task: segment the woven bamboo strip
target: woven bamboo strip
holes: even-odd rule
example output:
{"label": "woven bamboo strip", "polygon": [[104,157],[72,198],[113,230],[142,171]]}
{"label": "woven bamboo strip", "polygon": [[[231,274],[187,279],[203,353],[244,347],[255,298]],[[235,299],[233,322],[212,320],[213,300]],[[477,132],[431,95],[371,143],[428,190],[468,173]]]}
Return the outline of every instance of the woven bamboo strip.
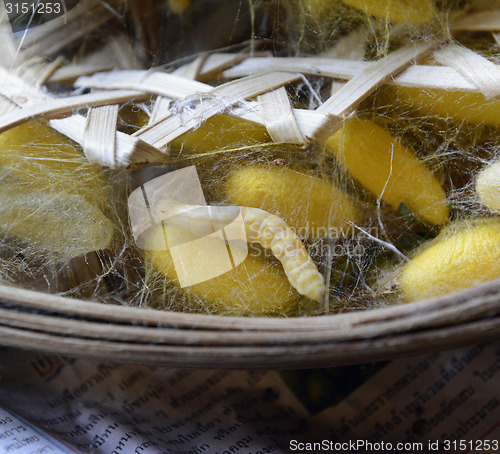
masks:
{"label": "woven bamboo strip", "polygon": [[476,85],[487,98],[495,98],[500,96],[500,68],[496,65],[473,51],[457,44],[452,43],[446,45],[434,52],[434,57],[439,63],[452,67],[459,72],[472,83]]}
{"label": "woven bamboo strip", "polygon": [[[266,71],[287,71],[336,78],[346,80],[351,79],[375,63],[372,62],[345,60],[315,57],[307,58],[265,58],[250,58],[229,70],[223,72],[223,77],[234,78]],[[469,81],[453,68],[437,66],[417,65],[412,65],[393,78],[389,78],[385,82],[390,84],[394,83],[404,86],[413,87],[471,91],[478,91],[477,86]]]}
{"label": "woven bamboo strip", "polygon": [[241,79],[227,83],[215,88],[205,97],[200,97],[193,99],[182,106],[188,108],[189,114],[187,118],[183,117],[183,112],[168,117],[155,124],[148,125],[133,135],[157,148],[161,149],[177,138],[213,116],[226,110],[247,98],[253,97],[291,81],[296,80],[299,76],[295,74],[283,73],[274,73],[272,74],[263,74],[258,76]]}
{"label": "woven bamboo strip", "polygon": [[[20,123],[30,120],[34,117],[30,114],[26,114],[33,102],[43,110],[49,105],[50,106],[51,99],[45,96],[38,91],[14,76],[8,77],[9,83],[1,86],[0,89],[7,93],[11,99],[28,106],[21,110],[16,104],[11,101],[10,104],[3,104],[2,108],[8,111],[7,115],[2,116],[0,122],[6,118],[17,118]],[[116,132],[116,145],[114,154],[115,160],[113,167],[127,167],[132,164],[137,163],[154,162],[163,158],[163,154],[158,150],[152,147],[139,139],[120,132]],[[54,120],[49,121],[52,127],[81,145],[83,145],[85,128],[85,118],[79,115],[73,115],[67,118]],[[107,99],[102,104],[108,104]],[[41,111],[40,116],[45,115]]]}
{"label": "woven bamboo strip", "polygon": [[295,144],[305,144],[306,140],[302,134],[295,118],[285,87],[277,89],[259,96],[258,101],[261,106],[261,110],[266,128],[274,142],[279,142]]}
{"label": "woven bamboo strip", "polygon": [[192,95],[194,93],[202,93],[211,91],[213,87],[199,82],[181,77],[176,75],[163,72],[150,70],[151,71],[128,70],[130,71],[115,71],[107,73],[102,73],[87,77],[82,77],[76,80],[74,85],[78,88],[88,88],[112,90],[135,90],[141,92],[146,92],[169,98],[178,99]]}
{"label": "woven bamboo strip", "polygon": [[83,138],[83,150],[89,162],[96,162],[108,167],[114,168],[116,163],[115,151],[116,139],[116,128],[119,109],[119,105],[103,105],[105,106],[91,108],[87,114],[86,125]]}
{"label": "woven bamboo strip", "polygon": [[173,100],[160,96],[156,98],[152,112],[147,125],[152,125],[161,121],[172,115],[170,108],[170,106]]}
{"label": "woven bamboo strip", "polygon": [[363,60],[366,52],[366,45],[368,41],[369,31],[365,26],[360,26],[352,32],[347,35],[340,38],[338,40],[334,46],[326,51],[320,54],[320,57],[351,60]]}
{"label": "woven bamboo strip", "polygon": [[[164,154],[157,149],[139,139],[120,132],[116,132],[116,144],[114,154],[115,158],[113,167],[128,167],[133,164],[159,161],[164,158]],[[51,120],[50,125],[55,129],[81,145],[83,144],[86,125],[85,117],[78,115],[74,115],[68,118]]]}
{"label": "woven bamboo strip", "polygon": [[[293,113],[299,129],[304,136],[310,139],[321,140],[328,138],[332,133],[332,131],[336,131],[342,123],[343,119],[313,110],[297,109],[293,109]],[[241,106],[237,106],[228,113],[232,116],[244,119],[265,126],[265,122],[262,115],[260,103],[255,102],[248,102]]]}
{"label": "woven bamboo strip", "polygon": [[[167,144],[160,141],[172,133],[173,126],[164,122],[173,115],[170,110],[170,98],[177,99],[181,97],[188,98],[186,102],[197,94],[209,92],[219,96],[223,87],[214,88],[208,85],[177,78],[177,76],[158,72],[154,72],[149,75],[145,72],[137,71],[130,72],[126,71],[106,74],[97,74],[89,78],[81,78],[77,81],[77,85],[82,88],[93,88],[108,89],[131,88],[160,95],[158,99],[147,127],[135,134],[158,148]],[[323,130],[331,132],[339,124],[339,120],[325,114],[299,109],[293,109],[301,133],[307,137],[317,139],[323,136],[319,133]],[[246,103],[242,108],[236,107],[230,110],[229,114],[265,125],[258,103],[252,104]],[[208,104],[204,101],[203,112],[203,120],[208,119]],[[168,121],[172,123],[179,121],[172,118]],[[224,110],[227,106],[221,105],[218,109]],[[200,122],[201,118],[196,118],[196,123]],[[287,75],[284,80],[289,80]]]}
{"label": "woven bamboo strip", "polygon": [[364,99],[377,88],[383,84],[385,80],[402,70],[410,64],[412,60],[427,52],[438,44],[434,42],[422,42],[415,45],[408,46],[393,52],[376,62],[368,68],[355,76],[316,110],[336,116],[342,116],[350,113]]}
{"label": "woven bamboo strip", "polygon": [[[346,36],[340,38],[336,44],[327,51],[319,55],[322,57],[326,57],[340,59],[344,59],[362,61],[365,56],[369,33],[367,27],[362,26]],[[330,94],[331,96],[343,87],[346,82],[334,80],[331,83]]]}
{"label": "woven bamboo strip", "polygon": [[58,99],[47,100],[43,103],[29,106],[0,118],[0,133],[4,131],[28,121],[42,117],[46,119],[72,115],[74,110],[81,108],[96,107],[110,104],[123,102],[146,97],[144,93],[122,90],[111,91],[113,92],[99,93],[94,93]]}
{"label": "woven bamboo strip", "polygon": [[[242,52],[240,53],[215,53],[208,55],[199,71],[197,75],[197,80],[213,80],[217,74],[224,70],[233,66],[248,58],[248,54]],[[268,56],[268,53],[261,53],[257,52],[252,55],[255,56]]]}
{"label": "woven bamboo strip", "polygon": [[59,68],[52,74],[48,80],[49,83],[71,82],[75,80],[80,77],[86,76],[101,72],[109,71],[113,68],[109,63],[98,66],[94,64],[81,64],[69,65]]}
{"label": "woven bamboo strip", "polygon": [[196,80],[197,77],[201,69],[202,68],[207,57],[206,55],[202,54],[189,63],[182,66],[173,72],[173,74],[179,77],[182,77],[189,80]]}

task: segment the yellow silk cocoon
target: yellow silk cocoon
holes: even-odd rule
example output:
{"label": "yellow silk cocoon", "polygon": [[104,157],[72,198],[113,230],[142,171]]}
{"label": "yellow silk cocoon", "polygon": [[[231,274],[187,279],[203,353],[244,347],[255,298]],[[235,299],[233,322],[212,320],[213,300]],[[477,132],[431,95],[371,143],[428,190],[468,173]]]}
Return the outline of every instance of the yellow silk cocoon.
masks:
{"label": "yellow silk cocoon", "polygon": [[333,229],[338,231],[347,230],[359,219],[359,214],[355,205],[346,194],[331,183],[284,168],[266,168],[258,166],[247,166],[232,172],[227,181],[226,190],[229,201],[235,205],[259,208],[281,217],[298,235],[311,238],[324,236]]}
{"label": "yellow silk cocoon", "polygon": [[347,120],[344,127],[327,140],[327,144],[335,158],[350,174],[357,181],[376,196],[396,209],[403,203],[419,218],[426,223],[439,225],[445,223],[449,216],[445,193],[439,181],[425,164],[417,158],[413,152],[401,144],[398,140],[372,121],[357,119]]}
{"label": "yellow silk cocoon", "polygon": [[[436,17],[436,11],[434,4],[431,0],[341,0],[346,4],[356,8],[366,14],[370,15],[395,23],[422,23],[427,22]],[[302,0],[304,5],[313,16],[321,17],[325,9],[329,8],[330,4],[339,0]]]}
{"label": "yellow silk cocoon", "polygon": [[38,248],[47,252],[54,253],[64,259],[69,259],[93,251],[105,248],[111,243],[114,228],[110,220],[104,215],[102,208],[107,199],[106,187],[98,167],[88,162],[79,146],[43,123],[34,122],[24,124],[0,134],[0,229],[5,233],[32,244]]}
{"label": "yellow silk cocoon", "polygon": [[191,151],[199,152],[209,152],[230,147],[257,145],[271,141],[266,129],[261,125],[256,124],[252,122],[232,117],[228,115],[221,114],[212,117],[207,120],[198,128],[183,135],[172,142],[173,146]]}
{"label": "yellow silk cocoon", "polygon": [[433,243],[414,258],[403,268],[400,279],[400,283],[404,299],[410,301],[437,296],[461,290],[500,277],[500,222],[496,220],[486,220],[471,227],[463,227],[455,233],[448,230],[439,235]]}
{"label": "yellow silk cocoon", "polygon": [[[218,276],[183,288],[185,292],[197,296],[210,304],[219,311],[251,315],[282,314],[290,310],[300,295],[292,288],[279,262],[274,259],[257,257],[251,252],[243,262],[229,271]],[[161,246],[165,244],[166,237],[169,244],[186,244],[199,238],[188,231],[171,225],[165,226],[158,225],[148,231],[146,239],[146,260],[157,270],[174,283],[178,283],[177,274],[170,250],[161,250]],[[176,265],[186,268],[200,266],[200,250],[194,248],[190,251],[185,251],[182,255],[182,263]],[[205,248],[215,250],[221,247],[222,240],[213,237],[205,239]]]}
{"label": "yellow silk cocoon", "polygon": [[444,90],[397,86],[388,88],[392,93],[394,99],[405,102],[425,115],[434,115],[455,120],[455,122],[465,121],[474,124],[485,124],[497,127],[500,127],[500,101],[486,99],[482,93]]}
{"label": "yellow silk cocoon", "polygon": [[480,171],[476,181],[476,190],[480,198],[482,203],[492,210],[500,210],[500,160]]}

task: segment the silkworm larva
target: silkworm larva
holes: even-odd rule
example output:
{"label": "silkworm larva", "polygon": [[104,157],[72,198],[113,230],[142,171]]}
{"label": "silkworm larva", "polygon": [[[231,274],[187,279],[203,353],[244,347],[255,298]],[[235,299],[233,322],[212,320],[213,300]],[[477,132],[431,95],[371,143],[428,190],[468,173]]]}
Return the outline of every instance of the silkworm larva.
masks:
{"label": "silkworm larva", "polygon": [[460,225],[452,230],[448,228],[436,238],[431,245],[426,248],[409,262],[402,270],[400,282],[404,297],[408,301],[427,298],[457,291],[500,277],[500,222],[496,220],[477,221],[472,226]]}
{"label": "silkworm larva", "polygon": [[225,227],[236,218],[240,209],[247,242],[259,244],[263,247],[272,251],[274,256],[280,261],[291,285],[301,294],[317,301],[322,301],[326,292],[326,287],[323,277],[310,257],[298,236],[287,225],[282,219],[263,210],[249,207],[241,207],[191,206],[165,200],[160,209],[167,217],[167,222],[191,232],[196,235],[206,235]]}
{"label": "silkworm larva", "polygon": [[270,249],[280,262],[291,284],[299,293],[317,301],[323,301],[326,292],[326,288],[323,276],[319,272],[297,235],[292,231],[282,219],[263,210],[249,207],[241,207],[248,242],[256,242],[265,248]]}
{"label": "silkworm larva", "polygon": [[480,198],[484,205],[493,210],[500,210],[500,161],[497,161],[480,172],[476,181],[476,190]]}
{"label": "silkworm larva", "polygon": [[415,156],[413,152],[404,146],[381,127],[371,121],[359,119],[346,120],[345,126],[327,140],[327,144],[337,160],[351,175],[358,182],[382,200],[397,209],[401,203],[405,203],[416,216],[425,222],[440,225],[448,221],[449,213],[445,193],[440,183],[427,166]]}
{"label": "silkworm larva", "polygon": [[[183,288],[183,293],[193,296],[195,302],[201,300],[208,310],[236,315],[285,315],[296,309],[299,295],[291,285],[279,261],[266,258],[253,248],[243,262],[227,271],[206,280],[202,278],[199,282]],[[196,244],[200,238],[189,231],[166,223],[158,224],[147,232],[145,248],[145,260],[169,281],[181,285],[177,268],[182,268],[189,273],[196,268],[203,269],[200,265],[200,251]],[[209,269],[215,266],[209,262],[213,259],[214,250],[227,249],[227,245],[217,236],[208,236],[202,240],[202,246],[207,254],[203,257],[208,259],[204,263]],[[171,252],[171,247],[164,249],[165,237],[169,238],[167,243],[189,245],[181,250],[182,254],[175,258]]]}

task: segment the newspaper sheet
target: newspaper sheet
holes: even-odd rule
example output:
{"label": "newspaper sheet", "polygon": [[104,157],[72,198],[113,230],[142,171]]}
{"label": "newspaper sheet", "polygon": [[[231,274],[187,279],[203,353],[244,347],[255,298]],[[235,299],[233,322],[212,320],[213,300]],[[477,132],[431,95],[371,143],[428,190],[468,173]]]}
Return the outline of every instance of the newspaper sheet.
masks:
{"label": "newspaper sheet", "polygon": [[[497,452],[500,435],[500,342],[478,345],[450,352],[443,352],[391,361],[347,396],[336,396],[339,403],[314,414],[304,399],[298,399],[277,371],[186,370],[110,363],[51,356],[21,354],[15,351],[5,351],[2,358],[0,397],[0,453],[92,453],[115,454],[131,453],[158,454],[239,453],[252,454],[302,452]],[[346,368],[336,368],[337,378],[330,382],[320,381],[318,386],[339,388]],[[318,375],[318,371],[295,371],[300,374]]]}

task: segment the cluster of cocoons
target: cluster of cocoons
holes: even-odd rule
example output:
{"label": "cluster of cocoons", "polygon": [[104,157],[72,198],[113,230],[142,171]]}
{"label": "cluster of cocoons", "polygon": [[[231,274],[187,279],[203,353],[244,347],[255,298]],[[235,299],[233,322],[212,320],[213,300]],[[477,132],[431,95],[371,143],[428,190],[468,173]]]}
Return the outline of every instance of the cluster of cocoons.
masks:
{"label": "cluster of cocoons", "polygon": [[98,167],[88,162],[79,146],[43,123],[31,121],[0,134],[0,183],[2,198],[0,206],[0,228],[4,233],[34,246],[41,251],[66,260],[108,247],[112,242],[114,226],[104,213],[103,208],[107,201],[106,185]]}

